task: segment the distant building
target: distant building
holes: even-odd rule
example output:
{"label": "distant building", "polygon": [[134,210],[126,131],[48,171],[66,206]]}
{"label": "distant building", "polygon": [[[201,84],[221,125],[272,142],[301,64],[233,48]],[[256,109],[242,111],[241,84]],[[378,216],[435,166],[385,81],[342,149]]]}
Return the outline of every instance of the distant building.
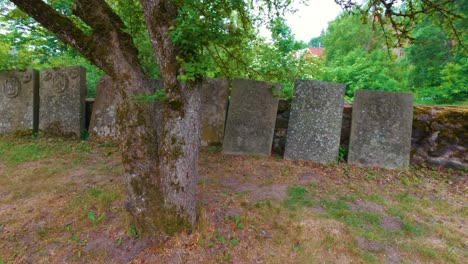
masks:
{"label": "distant building", "polygon": [[324,56],[325,49],[323,48],[308,47],[308,48],[303,49],[295,51],[295,57],[298,58],[302,56],[307,57],[312,57],[323,58]]}

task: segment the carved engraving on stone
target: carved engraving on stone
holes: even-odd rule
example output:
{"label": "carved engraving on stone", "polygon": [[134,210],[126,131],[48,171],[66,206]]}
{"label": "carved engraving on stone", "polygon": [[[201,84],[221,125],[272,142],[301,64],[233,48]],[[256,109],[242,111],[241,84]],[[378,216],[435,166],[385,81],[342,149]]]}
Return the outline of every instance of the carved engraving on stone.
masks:
{"label": "carved engraving on stone", "polygon": [[80,69],[79,68],[75,68],[71,70],[70,73],[70,77],[73,79],[75,79],[79,77],[80,73]]}
{"label": "carved engraving on stone", "polygon": [[21,81],[22,79],[23,83],[27,83],[31,81],[32,77],[32,73],[30,72],[24,72],[21,77]]}
{"label": "carved engraving on stone", "polygon": [[61,94],[65,91],[68,85],[68,80],[65,75],[60,74],[56,74],[53,78],[53,89],[56,93]]}
{"label": "carved engraving on stone", "polygon": [[49,71],[45,71],[43,76],[43,80],[46,81],[47,81],[51,80],[52,76],[52,73]]}
{"label": "carved engraving on stone", "polygon": [[5,94],[8,98],[13,98],[17,97],[19,93],[21,88],[21,84],[19,80],[15,77],[10,77],[12,78],[7,79],[4,84],[3,86],[3,90]]}

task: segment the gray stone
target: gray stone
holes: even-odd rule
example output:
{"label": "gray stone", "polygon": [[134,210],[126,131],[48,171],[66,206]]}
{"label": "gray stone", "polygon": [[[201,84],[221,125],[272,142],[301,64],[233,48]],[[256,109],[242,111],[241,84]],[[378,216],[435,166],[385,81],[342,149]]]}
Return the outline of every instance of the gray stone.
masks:
{"label": "gray stone", "polygon": [[[104,75],[99,80],[96,89],[96,96],[94,104],[89,128],[90,134],[93,137],[104,139],[118,139],[120,134],[117,123],[117,111],[118,105],[122,102],[115,91],[113,82],[110,76]],[[161,115],[161,110],[158,101],[150,102],[157,113],[155,123],[160,124],[162,120]],[[157,89],[162,86],[161,81],[152,79],[150,83],[153,92]],[[160,128],[159,124],[157,128]]]}
{"label": "gray stone", "polygon": [[86,84],[86,73],[85,68],[78,66],[59,68],[41,70],[40,108],[39,121],[39,127],[44,133],[55,136],[74,136],[78,137],[85,130],[85,112]]}
{"label": "gray stone", "polygon": [[352,115],[352,123],[348,158],[348,162],[352,164],[368,166],[377,166],[390,169],[407,167],[409,164],[411,145],[412,120],[413,116],[413,94],[385,92],[364,90],[358,90],[355,94]]}
{"label": "gray stone", "polygon": [[286,144],[284,159],[295,160],[310,160],[322,163],[326,163],[337,160],[338,152],[339,148],[343,109],[345,84],[316,81],[297,80],[295,86]]}
{"label": "gray stone", "polygon": [[205,146],[222,143],[224,135],[224,130],[226,113],[229,90],[229,84],[227,79],[210,79],[203,82],[201,89],[201,109],[200,113],[201,125],[201,145]]}
{"label": "gray stone", "polygon": [[234,79],[226,126],[223,147],[223,152],[227,154],[255,154],[268,156],[271,152],[272,143],[278,104],[278,98],[272,94],[279,91],[279,84],[257,81]]}
{"label": "gray stone", "polygon": [[37,71],[33,70],[15,70],[13,71],[4,71],[0,72],[0,134],[6,133],[10,134],[19,131],[33,130],[37,132],[38,124],[39,90],[39,75]]}
{"label": "gray stone", "polygon": [[117,120],[117,106],[120,101],[114,89],[113,84],[111,77],[106,75],[100,78],[96,87],[96,95],[90,122],[89,132],[92,137],[102,138],[117,139],[119,135],[116,122]]}

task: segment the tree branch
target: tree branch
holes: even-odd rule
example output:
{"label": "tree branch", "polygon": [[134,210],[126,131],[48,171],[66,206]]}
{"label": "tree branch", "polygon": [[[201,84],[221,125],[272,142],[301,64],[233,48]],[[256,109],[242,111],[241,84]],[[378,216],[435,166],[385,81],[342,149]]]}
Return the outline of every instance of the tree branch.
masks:
{"label": "tree branch", "polygon": [[52,7],[40,0],[9,0],[12,2],[19,8],[57,36],[59,39],[75,48],[84,56],[92,61],[90,56],[92,51],[92,38],[80,29],[70,20],[52,8]]}

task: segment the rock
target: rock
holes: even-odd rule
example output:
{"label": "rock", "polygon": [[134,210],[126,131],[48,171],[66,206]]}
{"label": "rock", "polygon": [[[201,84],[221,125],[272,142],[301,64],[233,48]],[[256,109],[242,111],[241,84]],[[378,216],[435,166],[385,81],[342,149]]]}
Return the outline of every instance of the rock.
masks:
{"label": "rock", "polygon": [[284,157],[291,160],[310,160],[325,164],[337,160],[341,131],[345,85],[338,83],[304,80],[296,80],[293,100]]}
{"label": "rock", "polygon": [[367,166],[377,166],[389,169],[403,168],[409,165],[411,146],[411,138],[413,114],[413,95],[406,93],[399,93],[363,90],[357,90],[355,94],[353,109],[348,161],[351,164]]}
{"label": "rock", "polygon": [[233,86],[229,108],[223,145],[223,153],[228,154],[252,154],[270,156],[271,151],[278,105],[278,98],[273,95],[273,90],[279,91],[279,84],[274,84],[266,82],[246,80],[235,79],[232,84]]}
{"label": "rock", "polygon": [[6,133],[11,134],[18,132],[32,130],[37,131],[38,127],[39,95],[39,75],[37,71],[33,70],[16,70],[12,71],[0,71],[0,134]]}
{"label": "rock", "polygon": [[39,128],[47,134],[54,136],[72,136],[79,137],[85,128],[85,101],[87,89],[86,86],[86,72],[84,68],[80,66],[67,67],[50,69],[45,69],[41,71],[41,76],[39,94],[40,95]]}

